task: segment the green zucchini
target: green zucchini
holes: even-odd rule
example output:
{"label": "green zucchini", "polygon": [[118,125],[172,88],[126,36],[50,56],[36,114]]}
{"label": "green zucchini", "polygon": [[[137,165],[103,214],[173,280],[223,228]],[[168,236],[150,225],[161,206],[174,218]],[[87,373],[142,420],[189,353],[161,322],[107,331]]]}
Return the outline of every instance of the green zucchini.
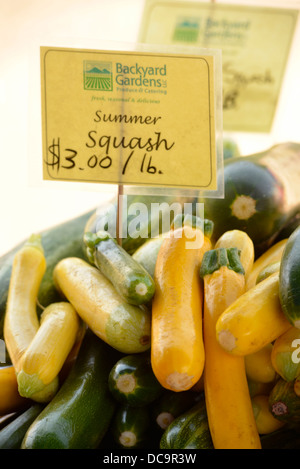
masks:
{"label": "green zucchini", "polygon": [[300,209],[298,208],[295,213],[292,214],[284,225],[279,232],[273,242],[273,244],[285,239],[288,239],[295,230],[300,224]]}
{"label": "green zucchini", "polygon": [[191,408],[199,401],[203,398],[203,393],[191,391],[175,392],[168,390],[164,390],[163,394],[153,403],[151,413],[153,419],[158,430],[162,432],[168,427],[173,420]]}
{"label": "green zucchini", "polygon": [[300,433],[299,428],[287,427],[285,427],[274,432],[269,434],[263,435],[260,437],[263,450],[272,449],[300,449]]}
{"label": "green zucchini", "polygon": [[280,266],[279,277],[279,296],[282,309],[287,318],[294,327],[300,328],[300,227],[297,227],[288,239],[283,252]]}
{"label": "green zucchini", "polygon": [[99,445],[109,426],[115,410],[115,403],[109,391],[107,382],[109,372],[115,361],[121,357],[115,354],[114,350],[88,330],[85,335],[76,360],[69,374],[58,392],[51,402],[45,407],[29,428],[22,443],[22,449],[93,449]]}
{"label": "green zucchini", "polygon": [[0,430],[1,430],[7,425],[15,419],[21,412],[19,412],[15,411],[17,412],[12,412],[8,414],[0,416]]}
{"label": "green zucchini", "polygon": [[[39,303],[44,307],[56,301],[60,301],[61,297],[56,289],[54,285],[52,276],[54,267],[59,260],[65,257],[71,256],[86,258],[82,239],[85,226],[88,220],[94,212],[93,210],[70,220],[41,232],[41,238],[47,265],[46,271],[42,280],[39,292]],[[3,325],[9,285],[14,255],[24,243],[21,243],[0,258],[0,338],[3,339]],[[38,309],[39,315],[42,310]]]}
{"label": "green zucchini", "polygon": [[161,395],[163,389],[153,373],[151,365],[150,354],[148,353],[142,353],[140,354],[128,355],[120,359],[113,367],[109,375],[109,381],[108,379],[109,388],[113,396],[118,402],[122,402],[137,407],[147,405],[151,403]]}
{"label": "green zucchini", "polygon": [[142,245],[132,254],[132,258],[138,262],[150,274],[153,279],[157,257],[164,238],[163,236],[159,236],[161,237],[153,238],[148,240]]}
{"label": "green zucchini", "polygon": [[299,426],[300,418],[300,397],[295,394],[294,387],[294,381],[288,382],[281,378],[279,378],[269,395],[269,402],[270,410],[273,416],[279,420],[284,422],[291,423],[297,423]]}
{"label": "green zucchini", "polygon": [[111,425],[108,430],[99,444],[96,449],[101,450],[106,450],[104,451],[111,450],[119,450],[120,448],[120,446],[116,443],[112,434],[111,427]]}
{"label": "green zucchini", "polygon": [[0,449],[19,449],[21,446],[24,437],[28,429],[33,422],[41,412],[44,406],[40,404],[34,404],[28,408],[28,409],[18,416],[0,431]]}
{"label": "green zucchini", "polygon": [[114,440],[120,448],[139,448],[146,447],[149,439],[150,423],[151,422],[149,413],[149,409],[147,406],[136,408],[127,404],[120,404],[116,412],[111,425],[111,430]]}
{"label": "green zucchini", "polygon": [[218,239],[225,231],[236,229],[244,231],[248,234],[254,243],[256,255],[260,254],[269,247],[281,229],[291,217],[300,207],[300,186],[299,182],[300,176],[300,144],[294,143],[285,143],[276,145],[265,151],[252,155],[229,158],[224,161],[224,198],[208,198],[204,200],[205,217],[214,221],[214,238]]}
{"label": "green zucchini", "polygon": [[90,262],[96,266],[107,279],[111,281],[118,293],[129,303],[135,305],[147,304],[152,299],[155,289],[154,281],[147,271],[122,248],[108,232],[104,231],[95,233],[87,232],[84,235],[84,241],[86,245],[88,258]]}
{"label": "green zucchini", "polygon": [[205,400],[203,399],[190,409],[175,419],[167,428],[163,434],[160,441],[160,448],[165,450],[180,449],[213,449],[213,445],[209,428],[206,410]]}
{"label": "green zucchini", "polygon": [[[196,212],[196,199],[189,197],[175,196],[129,195],[125,195],[123,201],[122,220],[120,226],[121,230],[122,246],[129,254],[132,254],[149,239],[159,235],[169,230],[172,221],[176,213],[183,211],[184,207],[184,203],[191,204],[193,213]],[[95,233],[99,231],[107,231],[110,235],[116,239],[117,223],[117,198],[114,198],[111,202],[100,207],[95,211],[87,222],[85,227],[85,231]]]}

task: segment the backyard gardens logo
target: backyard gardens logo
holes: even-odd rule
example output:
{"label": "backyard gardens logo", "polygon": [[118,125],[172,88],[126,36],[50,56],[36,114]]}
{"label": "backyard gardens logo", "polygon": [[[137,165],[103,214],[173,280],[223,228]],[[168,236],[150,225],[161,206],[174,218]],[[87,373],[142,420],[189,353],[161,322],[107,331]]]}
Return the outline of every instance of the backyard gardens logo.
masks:
{"label": "backyard gardens logo", "polygon": [[193,18],[181,18],[177,20],[173,34],[173,40],[182,42],[193,43],[197,42],[199,34],[200,25],[198,20]]}
{"label": "backyard gardens logo", "polygon": [[129,65],[119,62],[115,63],[107,61],[91,61],[83,61],[83,85],[85,90],[102,91],[113,91],[113,89],[124,86],[129,87],[134,91],[161,92],[166,94],[167,82],[166,76],[167,72],[166,64],[158,66],[146,66],[136,62]]}
{"label": "backyard gardens logo", "polygon": [[96,61],[84,61],[84,73],[83,71],[84,79],[84,89],[89,90],[112,91],[113,87],[112,62]]}

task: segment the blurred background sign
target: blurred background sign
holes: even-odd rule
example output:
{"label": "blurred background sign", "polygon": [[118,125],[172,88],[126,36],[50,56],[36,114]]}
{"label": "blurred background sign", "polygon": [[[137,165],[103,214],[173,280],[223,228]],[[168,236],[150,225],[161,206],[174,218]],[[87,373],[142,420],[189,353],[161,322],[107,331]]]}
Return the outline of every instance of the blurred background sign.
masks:
{"label": "blurred background sign", "polygon": [[252,6],[240,4],[224,4],[215,2],[205,3],[178,0],[146,0],[141,24],[139,41],[147,43],[166,44],[181,44],[209,48],[220,48],[222,52],[223,86],[223,122],[225,131],[252,132],[270,132],[272,127],[297,22],[298,8],[283,8],[267,6]]}

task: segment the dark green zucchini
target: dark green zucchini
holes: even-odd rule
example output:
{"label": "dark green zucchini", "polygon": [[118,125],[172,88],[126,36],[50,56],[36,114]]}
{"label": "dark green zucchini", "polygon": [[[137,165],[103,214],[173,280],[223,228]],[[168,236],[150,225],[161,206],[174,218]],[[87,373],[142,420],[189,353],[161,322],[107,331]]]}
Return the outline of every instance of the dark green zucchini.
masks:
{"label": "dark green zucchini", "polygon": [[119,402],[128,404],[137,407],[147,405],[151,403],[161,395],[163,389],[152,371],[151,362],[149,353],[128,355],[120,359],[113,367],[109,375],[109,381],[108,379],[109,388],[114,398]]}
{"label": "dark green zucchini", "polygon": [[280,241],[286,239],[288,239],[295,230],[297,228],[300,226],[300,209],[299,209],[293,214],[292,214],[285,224],[281,229],[277,235],[273,243],[274,244],[275,244]]}
{"label": "dark green zucchini", "polygon": [[280,265],[279,276],[279,296],[282,309],[285,315],[292,325],[300,329],[300,227],[298,227],[291,235],[288,239],[283,252]]}
{"label": "dark green zucchini", "polygon": [[15,419],[21,412],[11,412],[11,413],[1,416],[0,417],[0,430],[1,430],[7,425]]}
{"label": "dark green zucchini", "polygon": [[107,231],[97,232],[98,233],[86,232],[83,237],[87,248],[87,255],[90,262],[96,266],[107,279],[111,281],[118,293],[129,303],[135,305],[148,304],[153,297],[155,290],[155,286],[154,281],[148,272],[129,254],[111,236]]}
{"label": "dark green zucchini", "polygon": [[98,446],[96,449],[101,450],[106,450],[104,451],[111,450],[119,450],[120,448],[120,446],[116,443],[112,434],[111,427],[109,427],[109,428]]}
{"label": "dark green zucchini", "polygon": [[93,449],[99,445],[109,426],[115,409],[115,403],[109,391],[107,382],[109,371],[120,356],[110,347],[88,330],[85,335],[76,360],[69,374],[57,394],[31,425],[24,438],[22,445],[22,449]]}
{"label": "dark green zucchini", "polygon": [[180,449],[213,449],[213,445],[209,428],[204,398],[189,410],[178,417],[169,425],[163,434],[160,443],[160,448],[165,450]]}
{"label": "dark green zucchini", "polygon": [[273,416],[279,420],[288,423],[295,423],[299,424],[300,420],[300,397],[295,394],[294,387],[294,381],[288,382],[281,378],[276,382],[269,396],[269,402],[270,410]]}
{"label": "dark green zucchini", "polygon": [[203,398],[203,393],[191,391],[175,392],[168,390],[164,390],[163,394],[153,403],[151,413],[153,420],[154,418],[155,425],[161,432],[165,431],[172,421],[179,416],[191,408],[199,401]]}
{"label": "dark green zucchini", "polygon": [[226,159],[224,163],[224,188],[225,194],[224,198],[208,198],[204,200],[205,217],[214,221],[214,238],[218,239],[224,232],[234,229],[245,231],[253,241],[255,247],[256,255],[260,254],[270,246],[276,236],[287,221],[299,208],[300,204],[300,144],[294,143],[285,143],[276,145],[265,151],[252,155]]}
{"label": "dark green zucchini", "polygon": [[127,404],[120,404],[116,412],[111,425],[111,430],[114,440],[120,448],[141,448],[146,447],[149,440],[150,422],[149,408],[145,406],[137,408],[130,406]]}
{"label": "dark green zucchini", "polygon": [[288,426],[284,426],[283,428],[271,433],[264,435],[260,436],[262,448],[264,450],[272,449],[270,450],[279,449],[279,450],[286,449],[300,449],[300,434],[299,429]]}
{"label": "dark green zucchini", "polygon": [[[45,307],[51,303],[61,300],[61,297],[55,287],[53,281],[53,270],[57,262],[64,257],[72,256],[86,258],[83,246],[83,237],[84,227],[94,211],[90,211],[64,223],[57,225],[42,232],[41,237],[47,265],[45,274],[42,280],[39,292],[39,303]],[[13,259],[16,253],[23,244],[21,243],[0,258],[0,338],[3,338],[3,324],[7,297],[12,267]]]}
{"label": "dark green zucchini", "polygon": [[0,431],[0,449],[20,449],[23,439],[28,429],[33,422],[41,412],[44,406],[40,404],[34,404],[26,410],[7,425]]}

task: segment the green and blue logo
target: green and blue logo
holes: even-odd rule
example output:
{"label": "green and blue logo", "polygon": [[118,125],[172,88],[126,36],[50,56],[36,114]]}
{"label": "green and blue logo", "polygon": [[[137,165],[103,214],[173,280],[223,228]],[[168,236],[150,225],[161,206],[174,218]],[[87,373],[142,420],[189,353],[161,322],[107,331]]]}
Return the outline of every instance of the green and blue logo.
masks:
{"label": "green and blue logo", "polygon": [[179,19],[176,23],[175,28],[173,34],[173,40],[176,41],[182,42],[193,43],[197,42],[198,38],[200,25],[198,20],[194,19],[184,18],[186,19]]}
{"label": "green and blue logo", "polygon": [[88,90],[109,91],[113,91],[113,84],[112,63],[104,61],[84,61],[83,77],[84,79],[84,89]]}

